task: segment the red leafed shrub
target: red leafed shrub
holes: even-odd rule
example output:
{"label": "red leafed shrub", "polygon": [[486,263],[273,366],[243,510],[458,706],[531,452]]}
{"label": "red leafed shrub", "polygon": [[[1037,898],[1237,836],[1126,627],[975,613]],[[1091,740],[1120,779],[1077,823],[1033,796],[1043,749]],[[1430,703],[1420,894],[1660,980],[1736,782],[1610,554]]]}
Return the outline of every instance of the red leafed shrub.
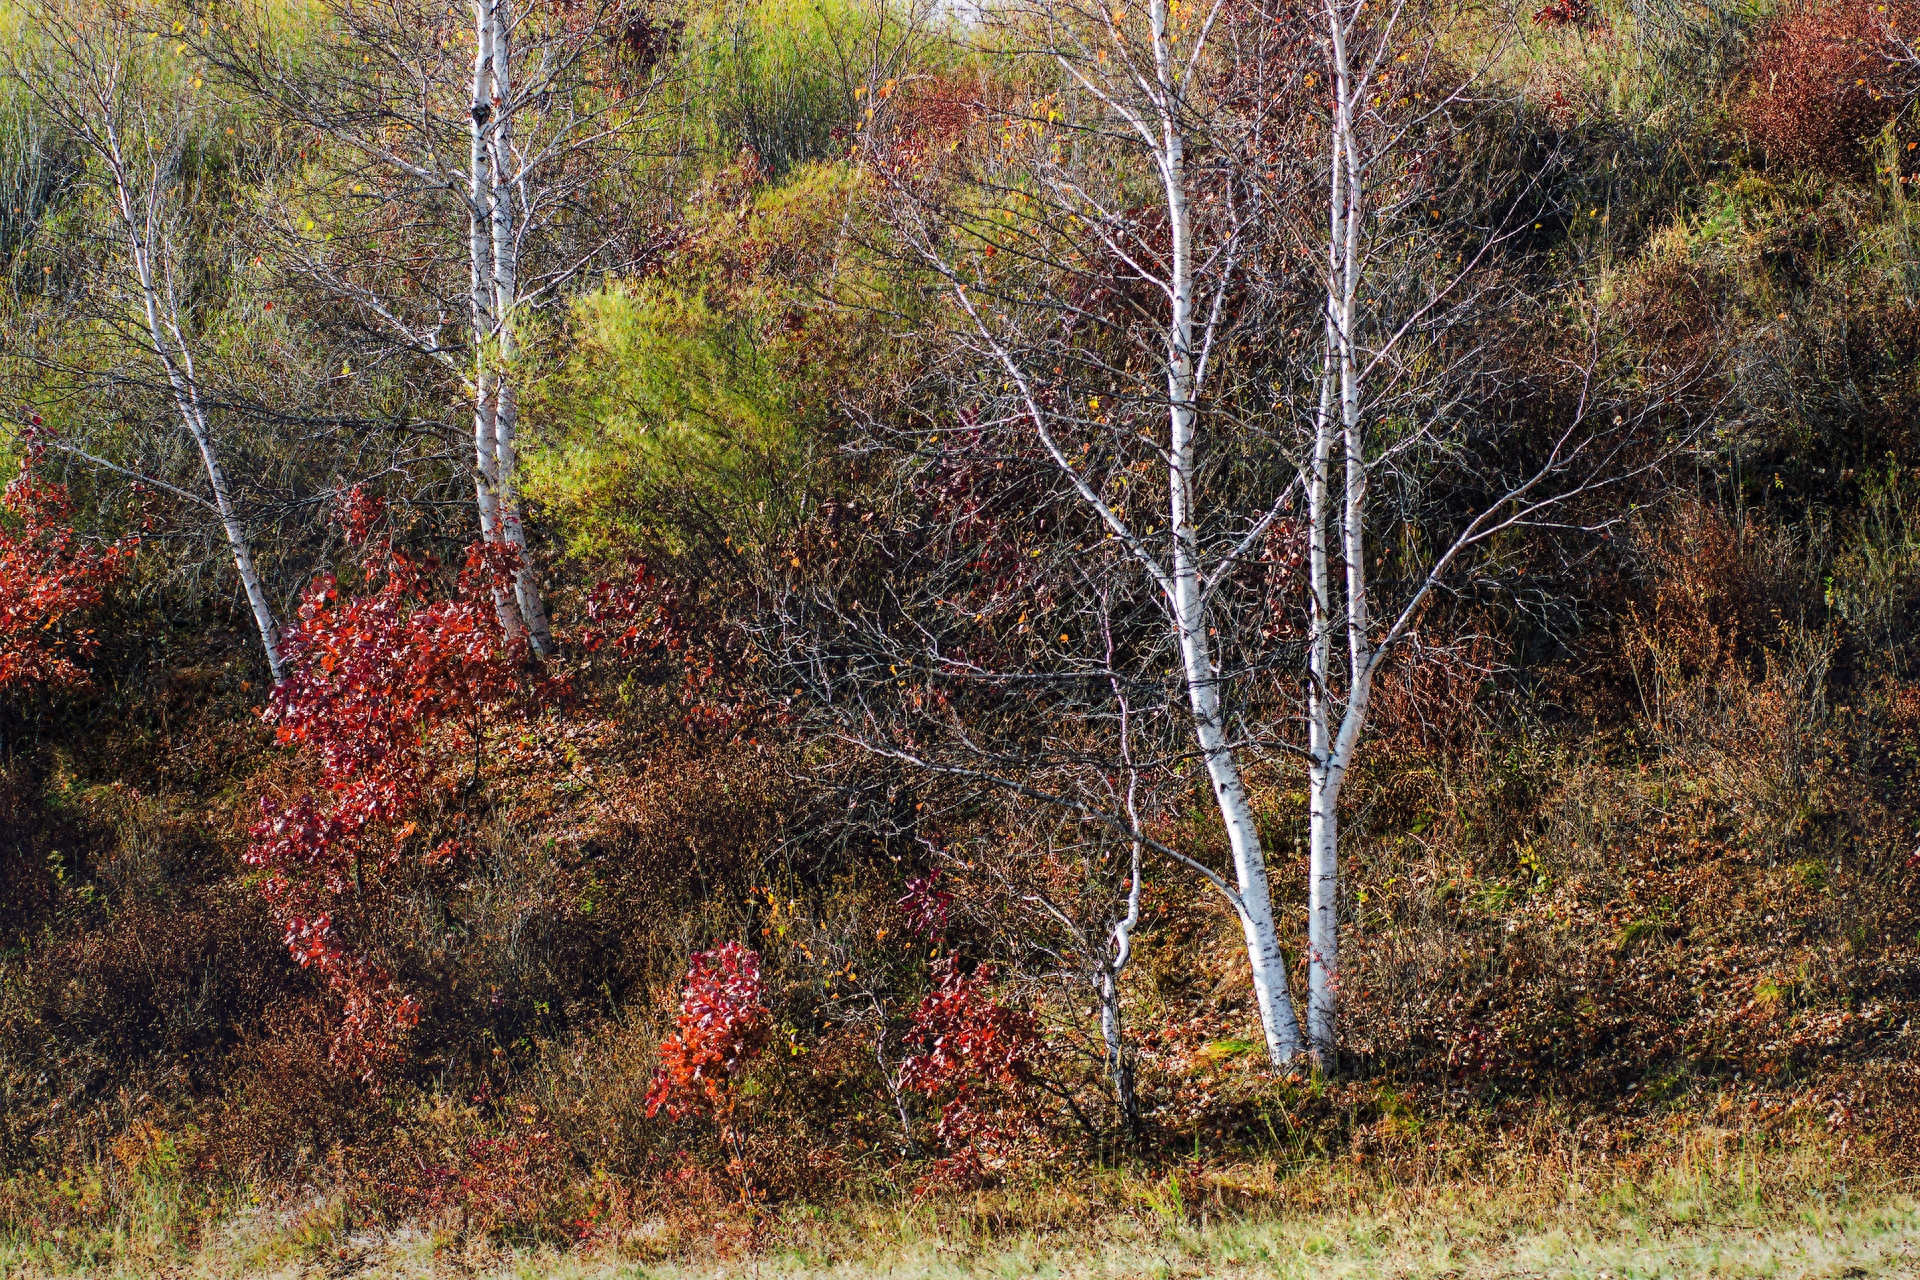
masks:
{"label": "red leafed shrub", "polygon": [[654,1117],[663,1107],[676,1119],[694,1110],[709,1114],[725,1127],[731,1125],[738,1101],[736,1083],[752,1058],[768,1042],[772,1017],[764,1004],[759,953],[730,941],[691,958],[675,1032],[660,1047],[661,1062],[646,1100],[647,1114]]}
{"label": "red leafed shrub", "polygon": [[991,970],[985,965],[964,976],[951,956],[935,964],[936,987],[915,1008],[905,1042],[911,1052],[902,1065],[902,1085],[926,1096],[944,1096],[935,1135],[950,1154],[936,1163],[935,1176],[942,1180],[979,1180],[986,1172],[982,1156],[1012,1136],[1001,1109],[985,1109],[985,1096],[991,1089],[1014,1089],[1028,1081],[1036,1039],[1032,1018],[991,998]]}
{"label": "red leafed shrub", "polygon": [[938,73],[916,78],[903,86],[890,79],[874,89],[875,106],[883,106],[879,158],[894,170],[906,173],[925,172],[938,165],[976,126],[981,117],[976,83]]}
{"label": "red leafed shrub", "polygon": [[1901,25],[1898,5],[1880,5],[1864,0],[1841,0],[1837,3],[1800,3],[1787,8],[1764,30],[1748,68],[1749,95],[1741,110],[1741,121],[1770,157],[1794,165],[1842,172],[1858,163],[1860,140],[1882,126],[1898,105],[1888,99],[1895,66],[1889,58],[1891,32]]}
{"label": "red leafed shrub", "polygon": [[1532,18],[1536,25],[1549,27],[1572,26],[1584,27],[1593,20],[1591,0],[1551,0],[1551,2],[1536,11]]}
{"label": "red leafed shrub", "polygon": [[662,659],[666,654],[687,648],[696,638],[683,616],[683,602],[669,584],[660,581],[645,561],[634,561],[626,578],[599,582],[589,592],[586,610],[587,623],[571,639],[581,653],[609,652],[628,662]]}
{"label": "red leafed shrub", "polygon": [[675,690],[684,710],[683,725],[690,730],[744,737],[765,721],[768,709],[757,678],[748,670],[752,660],[743,631],[685,581],[660,577],[644,561],[632,561],[626,577],[596,584],[587,597],[586,622],[568,637],[577,653],[607,657]]}
{"label": "red leafed shrub", "polygon": [[738,1184],[743,1201],[753,1196],[742,1135],[739,1081],[752,1059],[770,1039],[772,1015],[764,1004],[759,953],[730,941],[691,959],[675,1030],[660,1046],[660,1062],[646,1099],[646,1113],[651,1119],[663,1108],[675,1119],[696,1111],[714,1119],[731,1151],[728,1171]]}
{"label": "red leafed shrub", "polygon": [[0,506],[12,520],[0,525],[0,688],[84,684],[86,676],[73,660],[91,655],[98,643],[90,631],[72,626],[72,619],[98,604],[103,588],[123,575],[136,547],[132,538],[102,549],[84,544],[67,522],[71,508],[63,486],[41,480],[34,471],[35,455],[31,452],[22,461],[19,475],[5,487]]}
{"label": "red leafed shrub", "polygon": [[909,880],[905,894],[898,900],[897,905],[912,927],[923,936],[935,936],[945,930],[953,895],[938,886],[940,871],[936,869],[926,876]]}
{"label": "red leafed shrub", "polygon": [[281,743],[310,749],[321,767],[315,787],[282,803],[265,802],[245,859],[269,873],[262,886],[297,961],[320,972],[342,1009],[331,1047],[334,1060],[371,1084],[419,1017],[419,1004],[386,969],[342,938],[340,917],[345,902],[367,905],[371,889],[405,857],[431,868],[453,860],[460,845],[441,830],[468,768],[477,771],[489,724],[527,699],[530,690],[521,643],[501,634],[492,594],[508,587],[513,567],[511,552],[499,546],[474,545],[450,597],[436,600],[437,565],[369,536],[377,512],[356,490],[343,514],[350,540],[364,546],[370,593],[349,597],[331,575],[314,582],[282,644],[289,671],[266,713]]}

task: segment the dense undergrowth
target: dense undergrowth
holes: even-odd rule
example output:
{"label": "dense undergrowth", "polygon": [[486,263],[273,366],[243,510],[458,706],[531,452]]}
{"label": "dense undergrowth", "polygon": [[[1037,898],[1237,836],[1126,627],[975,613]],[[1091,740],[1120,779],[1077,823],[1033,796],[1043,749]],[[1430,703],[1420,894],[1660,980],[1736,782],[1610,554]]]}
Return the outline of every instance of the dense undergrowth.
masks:
{"label": "dense undergrowth", "polygon": [[[645,262],[603,281],[527,338],[559,356],[528,398],[546,423],[528,458],[566,656],[530,670],[517,654],[448,649],[440,629],[486,613],[488,570],[457,586],[459,527],[435,488],[389,493],[381,539],[419,578],[343,552],[354,516],[288,522],[269,567],[290,597],[311,567],[339,573],[335,596],[309,595],[301,652],[419,652],[462,673],[468,692],[381,724],[381,769],[404,763],[406,783],[335,861],[268,850],[259,824],[343,794],[370,722],[289,719],[198,534],[76,472],[82,526],[145,537],[132,578],[96,615],[87,687],[0,690],[0,1256],[98,1268],[217,1240],[225,1222],[275,1212],[282,1245],[317,1258],[410,1223],[453,1252],[514,1244],[658,1259],[792,1244],[814,1212],[974,1214],[982,1232],[1342,1209],[1342,1199],[1603,1175],[1625,1188],[1660,1174],[1691,1133],[1731,1133],[1776,1163],[1820,1152],[1817,1182],[1897,1177],[1920,1159],[1920,682],[1919,279],[1913,273],[1912,108],[1902,63],[1862,52],[1862,6],[1835,2],[1767,12],[1563,5],[1525,15],[1496,75],[1516,129],[1556,151],[1560,221],[1534,232],[1608,317],[1620,365],[1701,369],[1676,397],[1700,434],[1593,537],[1532,547],[1470,617],[1471,660],[1393,676],[1346,804],[1342,1058],[1331,1074],[1267,1066],[1238,921],[1169,867],[1150,877],[1123,993],[1142,1123],[1130,1133],[1107,1085],[1097,1007],[1064,942],[1017,922],[1032,886],[969,848],[1046,853],[1046,824],[1018,805],[948,807],[935,780],[816,735],[753,648],[753,611],[784,579],[840,572],[840,540],[905,519],[844,456],[846,422],[919,414],[918,296],[854,253],[856,97],[783,40],[841,49],[852,10],[820,9],[825,34],[759,5],[700,35],[707,99]],[[728,941],[758,953],[705,1080],[662,1107],[661,1060],[693,1065],[688,960]],[[1249,774],[1271,848],[1296,848],[1307,817],[1298,777],[1278,759]],[[368,340],[282,279],[275,294],[350,375]],[[48,266],[0,219],[17,334]],[[1226,840],[1199,793],[1164,820],[1197,857],[1220,865]],[[287,939],[323,908],[354,938],[359,959],[290,956]],[[1274,859],[1285,937],[1305,929],[1304,858]],[[386,1027],[342,1052],[343,1007]],[[19,197],[57,204],[58,181],[22,171]],[[336,396],[392,397],[392,370]],[[322,509],[303,491],[277,511]]]}

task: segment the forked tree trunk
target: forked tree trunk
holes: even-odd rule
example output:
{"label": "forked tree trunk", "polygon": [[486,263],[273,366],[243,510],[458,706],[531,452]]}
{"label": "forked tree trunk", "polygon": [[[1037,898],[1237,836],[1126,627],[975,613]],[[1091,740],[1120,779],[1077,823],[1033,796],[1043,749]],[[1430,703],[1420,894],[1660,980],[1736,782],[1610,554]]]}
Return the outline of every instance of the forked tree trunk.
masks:
{"label": "forked tree trunk", "polygon": [[[1121,1122],[1130,1140],[1139,1138],[1141,1129],[1132,1062],[1125,1050],[1123,1015],[1119,982],[1131,959],[1133,936],[1141,918],[1143,848],[1138,838],[1132,839],[1127,913],[1113,925],[1110,936],[1112,954],[1104,957],[1096,976],[1107,1068]],[[1140,820],[1135,805],[1136,782],[1130,778],[1127,800],[1128,815],[1137,838]],[[1129,716],[1123,701],[1122,718],[1122,739],[1130,732]],[[1131,773],[1132,767],[1130,748],[1123,747]]]}
{"label": "forked tree trunk", "polygon": [[515,599],[534,651],[544,656],[553,652],[551,631],[539,589],[539,577],[529,552],[520,507],[517,471],[516,317],[518,248],[513,203],[516,193],[512,178],[515,168],[512,150],[511,16],[502,12],[509,0],[494,0],[491,48],[493,106],[490,179],[493,310],[498,339],[499,371],[494,422],[495,463],[501,538],[517,552],[519,562],[515,578]]}
{"label": "forked tree trunk", "polygon": [[[497,14],[492,0],[474,0],[475,50],[469,114],[468,237],[470,275],[470,326],[474,363],[472,379],[475,494],[482,539],[489,543],[503,541],[505,524],[497,443],[497,403],[493,345],[498,323],[495,305],[492,254],[493,172],[488,137],[498,108],[492,91],[491,67],[495,46],[493,35]],[[505,635],[513,640],[526,632],[515,595],[496,584],[491,588],[497,619]]]}

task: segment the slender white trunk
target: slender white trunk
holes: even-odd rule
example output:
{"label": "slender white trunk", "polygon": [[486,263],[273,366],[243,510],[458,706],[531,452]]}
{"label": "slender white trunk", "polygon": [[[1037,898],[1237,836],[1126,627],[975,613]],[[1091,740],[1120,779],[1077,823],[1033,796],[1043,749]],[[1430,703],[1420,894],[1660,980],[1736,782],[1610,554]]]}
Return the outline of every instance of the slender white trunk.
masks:
{"label": "slender white trunk", "polygon": [[259,633],[274,684],[286,678],[278,625],[251,553],[250,542],[239,519],[198,392],[197,377],[170,289],[163,295],[155,260],[159,240],[164,177],[156,163],[144,210],[135,209],[130,175],[120,148],[118,131],[111,117],[111,103],[102,102],[102,130],[97,136],[113,179],[115,205],[125,230],[137,282],[141,291],[145,324],[156,356],[165,372],[177,409],[200,454],[218,516]]}
{"label": "slender white trunk", "polygon": [[1332,749],[1335,696],[1331,681],[1333,612],[1330,558],[1332,496],[1329,476],[1334,434],[1331,417],[1337,347],[1334,316],[1330,310],[1322,399],[1316,422],[1311,474],[1309,478],[1309,553],[1311,637],[1309,656],[1309,1032],[1315,1055],[1326,1065],[1328,1051],[1319,1034],[1332,1021],[1324,960],[1326,944],[1335,932],[1337,893],[1337,820],[1338,788],[1327,766]]}
{"label": "slender white trunk", "polygon": [[1278,1066],[1298,1055],[1300,1045],[1285,959],[1273,913],[1266,860],[1235,753],[1231,748],[1206,622],[1190,487],[1196,464],[1195,318],[1193,293],[1191,228],[1185,187],[1184,140],[1178,118],[1179,105],[1171,71],[1167,0],[1153,0],[1152,9],[1162,142],[1160,161],[1167,199],[1172,243],[1171,315],[1168,376],[1170,415],[1169,472],[1173,610],[1197,740],[1229,839],[1254,990],[1270,1058]]}
{"label": "slender white trunk", "polygon": [[1125,1052],[1119,981],[1131,959],[1132,937],[1140,918],[1142,847],[1136,840],[1132,845],[1132,862],[1127,914],[1113,926],[1111,933],[1112,953],[1099,968],[1097,980],[1107,1070],[1123,1125],[1131,1135],[1139,1131],[1139,1119],[1132,1065]]}
{"label": "slender white trunk", "polygon": [[1110,630],[1106,633],[1109,681],[1120,707],[1120,750],[1128,775],[1125,805],[1130,831],[1130,873],[1126,913],[1110,930],[1111,954],[1103,957],[1096,976],[1101,1008],[1101,1025],[1109,1075],[1121,1120],[1130,1137],[1139,1136],[1140,1124],[1132,1065],[1126,1054],[1119,982],[1131,959],[1133,936],[1141,917],[1143,852],[1138,799],[1139,776],[1131,749],[1131,708],[1123,687],[1113,668],[1113,649]]}
{"label": "slender white trunk", "polygon": [[[494,52],[495,9],[492,0],[474,0],[475,44],[470,112],[469,209],[470,299],[472,345],[474,349],[473,402],[476,501],[483,540],[490,543],[504,539],[504,526],[497,435],[497,402],[494,346],[500,323],[494,291],[491,214],[494,186],[488,137],[497,108],[491,90],[490,68]],[[492,590],[497,619],[508,638],[520,636],[525,626],[513,594],[496,585]]]}
{"label": "slender white trunk", "polygon": [[551,631],[541,598],[538,575],[528,549],[517,487],[517,421],[515,309],[517,298],[517,243],[513,202],[515,169],[511,138],[511,13],[505,9],[510,0],[494,0],[490,55],[491,78],[490,215],[493,296],[499,366],[494,419],[495,480],[501,539],[516,550],[520,562],[515,577],[515,598],[534,650],[545,656],[553,651]]}
{"label": "slender white trunk", "polygon": [[[1309,780],[1309,920],[1308,1043],[1321,1068],[1333,1069],[1336,1048],[1339,977],[1339,803],[1341,790],[1366,719],[1376,661],[1369,640],[1370,623],[1364,535],[1368,476],[1361,422],[1362,376],[1356,341],[1364,186],[1355,110],[1357,91],[1350,68],[1345,12],[1339,0],[1328,0],[1329,55],[1334,97],[1330,140],[1326,351],[1311,478],[1313,647],[1310,657],[1312,692]],[[1336,730],[1331,650],[1334,621],[1330,554],[1336,530],[1345,572],[1345,640],[1348,660],[1347,687]],[[1345,463],[1337,520],[1330,476],[1336,440]]]}
{"label": "slender white trunk", "polygon": [[1336,111],[1334,154],[1329,167],[1329,228],[1324,352],[1309,479],[1309,557],[1311,636],[1309,655],[1309,797],[1308,1032],[1311,1051],[1323,1068],[1331,1065],[1332,990],[1327,957],[1337,933],[1338,781],[1331,764],[1337,698],[1333,683],[1332,647],[1334,624],[1332,549],[1336,539],[1332,474],[1336,413],[1341,403],[1345,321],[1339,285],[1345,197],[1344,168],[1338,152],[1339,123]]}
{"label": "slender white trunk", "polygon": [[207,424],[194,396],[189,394],[189,402],[181,404],[181,412],[202,458],[217,511],[258,630],[273,681],[277,686],[286,676],[280,646],[279,630],[263,585],[256,570],[247,536],[237,517],[223,469],[219,463]]}
{"label": "slender white trunk", "polygon": [[476,392],[473,417],[476,459],[475,468],[476,499],[483,540],[490,542],[498,541],[500,525],[494,478],[496,473],[493,450],[494,428],[494,402],[491,371],[481,361],[475,371]]}

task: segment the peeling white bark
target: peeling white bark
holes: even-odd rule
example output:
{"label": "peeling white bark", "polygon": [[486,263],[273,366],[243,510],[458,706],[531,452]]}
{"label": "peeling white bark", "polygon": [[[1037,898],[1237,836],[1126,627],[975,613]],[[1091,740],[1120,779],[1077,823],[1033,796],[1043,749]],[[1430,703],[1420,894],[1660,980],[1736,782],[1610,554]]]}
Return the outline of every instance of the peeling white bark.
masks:
{"label": "peeling white bark", "polygon": [[[493,256],[494,173],[490,137],[497,110],[492,90],[492,65],[495,52],[494,28],[498,17],[493,0],[474,0],[475,47],[469,116],[468,237],[470,275],[470,327],[474,364],[472,380],[475,492],[482,539],[491,543],[504,539],[503,487],[498,448],[497,374],[494,365],[494,342],[500,323],[496,307]],[[526,628],[515,595],[496,585],[492,590],[496,616],[504,634],[511,639],[523,635]]]}
{"label": "peeling white bark", "polygon": [[494,459],[500,538],[515,550],[520,561],[515,578],[516,603],[533,649],[543,656],[553,653],[551,630],[539,590],[538,575],[529,552],[521,514],[517,477],[516,314],[518,279],[518,228],[514,208],[516,166],[512,142],[511,17],[502,11],[509,0],[494,0],[490,61],[491,80],[490,207],[493,309],[499,367],[494,418]]}
{"label": "peeling white bark", "polygon": [[474,375],[476,488],[483,538],[513,547],[519,562],[511,591],[495,589],[496,612],[507,635],[524,635],[536,653],[548,656],[555,650],[522,520],[517,479],[518,398],[515,382],[515,307],[517,303],[519,231],[514,205],[517,171],[512,142],[512,18],[505,0],[474,0],[475,53],[470,114],[469,233],[475,371]]}

